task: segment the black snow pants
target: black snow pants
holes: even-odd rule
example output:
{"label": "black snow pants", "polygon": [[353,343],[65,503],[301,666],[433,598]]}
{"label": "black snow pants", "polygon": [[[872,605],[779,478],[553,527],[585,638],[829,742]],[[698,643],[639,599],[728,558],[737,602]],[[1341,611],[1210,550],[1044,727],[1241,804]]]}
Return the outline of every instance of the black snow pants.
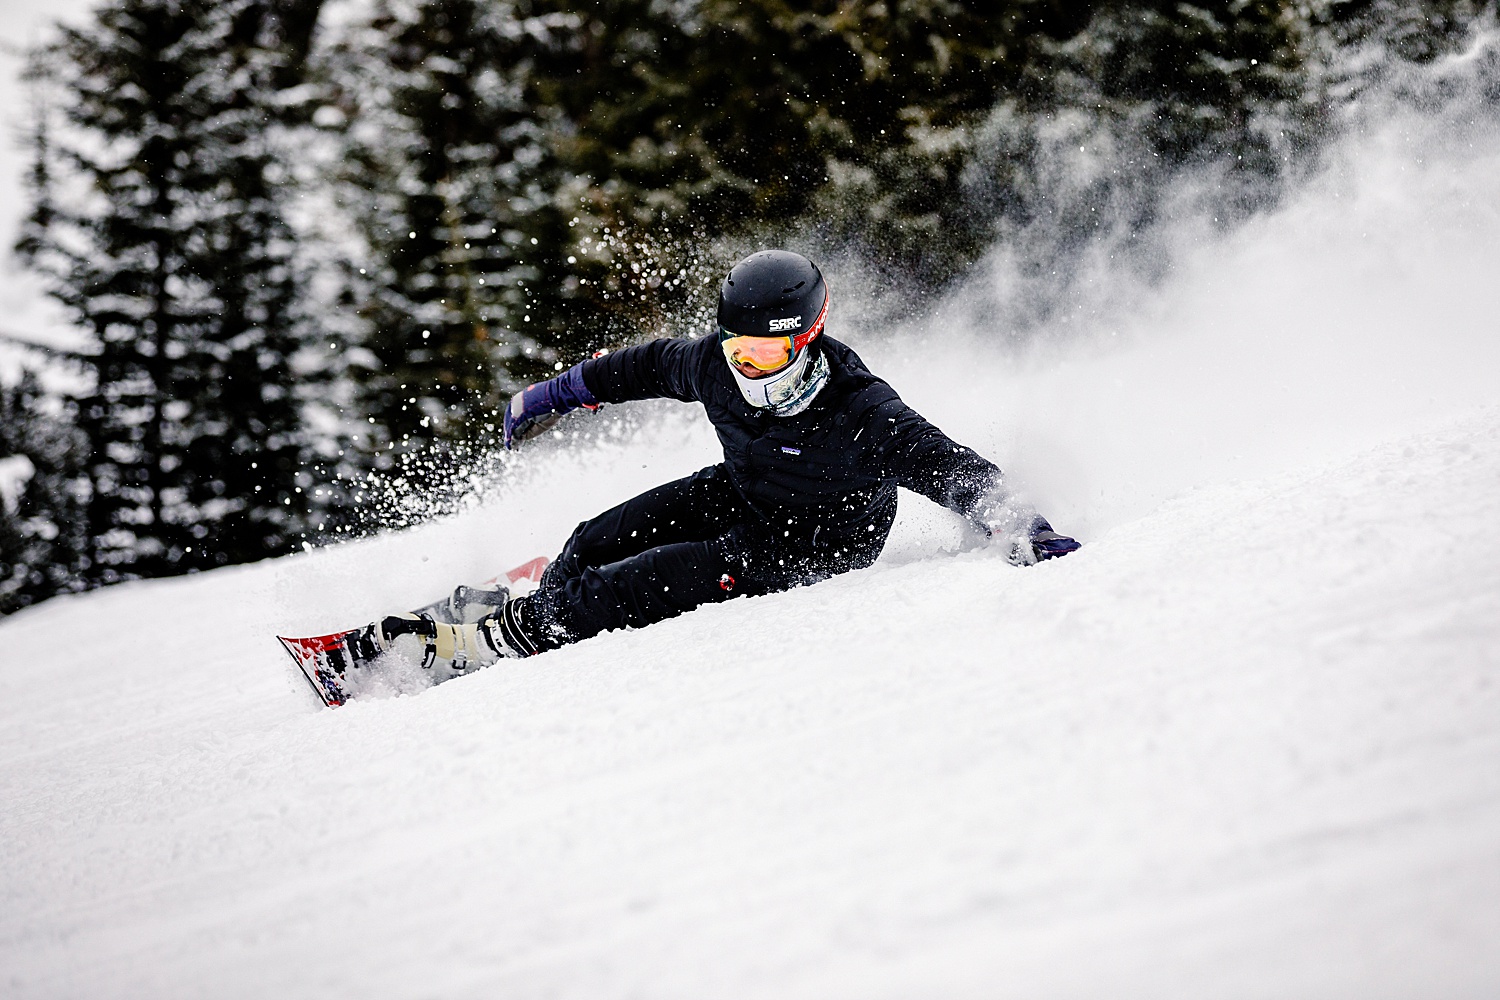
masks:
{"label": "black snow pants", "polygon": [[653,489],[580,524],[543,575],[537,590],[522,602],[520,627],[538,651],[560,647],[611,629],[646,626],[711,602],[787,589],[873,563],[878,556],[894,518],[894,489],[889,512],[881,511],[873,524],[839,534],[837,545],[831,536],[794,537],[749,505],[720,464]]}

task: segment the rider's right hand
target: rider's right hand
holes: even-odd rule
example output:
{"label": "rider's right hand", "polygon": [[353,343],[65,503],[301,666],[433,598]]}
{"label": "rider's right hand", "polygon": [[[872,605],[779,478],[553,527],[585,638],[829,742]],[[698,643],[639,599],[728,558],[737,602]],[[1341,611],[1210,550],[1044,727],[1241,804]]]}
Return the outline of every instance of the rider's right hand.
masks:
{"label": "rider's right hand", "polygon": [[580,364],[552,379],[532,385],[514,395],[505,410],[503,420],[504,444],[507,449],[513,448],[515,444],[541,433],[554,424],[565,414],[578,407],[597,408],[599,403],[584,383]]}

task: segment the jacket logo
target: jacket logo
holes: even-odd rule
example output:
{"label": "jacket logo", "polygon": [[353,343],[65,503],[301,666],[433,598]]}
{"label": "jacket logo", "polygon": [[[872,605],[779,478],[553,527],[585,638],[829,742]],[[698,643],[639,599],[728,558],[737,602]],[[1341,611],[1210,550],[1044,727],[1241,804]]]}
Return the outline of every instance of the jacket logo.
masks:
{"label": "jacket logo", "polygon": [[780,450],[784,453],[798,456],[802,453],[800,448],[789,446],[781,446]]}
{"label": "jacket logo", "polygon": [[798,316],[774,319],[769,320],[769,330],[774,333],[797,329],[801,323],[801,315]]}

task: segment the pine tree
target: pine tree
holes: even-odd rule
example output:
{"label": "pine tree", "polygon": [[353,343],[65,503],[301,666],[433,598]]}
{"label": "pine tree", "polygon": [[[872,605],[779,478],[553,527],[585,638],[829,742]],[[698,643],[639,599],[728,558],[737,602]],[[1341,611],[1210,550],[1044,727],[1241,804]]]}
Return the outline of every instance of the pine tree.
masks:
{"label": "pine tree", "polygon": [[538,289],[557,276],[533,262],[544,255],[555,273],[555,255],[532,249],[545,239],[551,251],[563,226],[553,209],[541,126],[523,101],[529,49],[548,25],[522,25],[511,5],[462,0],[380,3],[369,23],[358,25],[324,58],[334,120],[345,140],[344,166],[336,196],[364,238],[363,257],[348,262],[346,302],[364,319],[367,364],[361,372],[358,406],[373,424],[374,462],[417,452],[434,442],[492,437],[501,401],[513,390],[552,371],[567,333],[555,309],[541,308]]}
{"label": "pine tree", "polygon": [[1483,0],[1320,0],[1310,5],[1311,21],[1326,45],[1335,50],[1374,42],[1401,60],[1424,63],[1455,50],[1484,16],[1495,18],[1496,4]]}
{"label": "pine tree", "polygon": [[37,53],[34,72],[56,102],[52,139],[41,129],[36,144],[35,207],[19,247],[95,341],[84,357],[93,388],[77,400],[77,425],[90,444],[82,578],[89,584],[210,567],[287,551],[303,531],[307,507],[297,475],[312,442],[303,424],[302,400],[311,354],[298,307],[301,279],[284,207],[276,129],[287,114],[287,88],[297,80],[319,4],[238,0],[228,3],[116,0],[87,28],[64,29],[61,40]]}
{"label": "pine tree", "polygon": [[559,145],[559,160],[585,185],[598,220],[578,233],[592,236],[613,219],[638,228],[686,229],[700,250],[705,237],[796,225],[814,211],[825,243],[849,243],[919,278],[952,276],[953,259],[933,256],[933,238],[951,233],[950,222],[966,210],[960,191],[965,151],[961,136],[1020,76],[1037,37],[1075,33],[1084,22],[1074,5],[1017,1],[1000,4],[938,0],[911,3],[849,2],[791,6],[772,0],[711,0],[679,6],[632,0],[590,4],[563,1],[547,7],[568,12],[579,23],[533,74],[535,101],[557,108],[568,126]]}

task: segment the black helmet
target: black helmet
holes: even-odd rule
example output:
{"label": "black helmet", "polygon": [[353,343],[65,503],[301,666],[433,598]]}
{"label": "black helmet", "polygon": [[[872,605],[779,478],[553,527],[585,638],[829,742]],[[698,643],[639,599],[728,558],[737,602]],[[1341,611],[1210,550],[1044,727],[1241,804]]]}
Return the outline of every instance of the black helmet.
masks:
{"label": "black helmet", "polygon": [[[717,312],[719,341],[725,348],[727,363],[747,403],[788,417],[805,409],[828,378],[828,364],[816,347],[816,339],[822,334],[829,301],[827,286],[817,266],[799,254],[781,249],[756,252],[734,266],[720,288]],[[739,338],[773,339],[782,343],[774,368],[762,363],[763,375],[736,355],[736,343],[745,344]]]}
{"label": "black helmet", "polygon": [[717,313],[719,328],[741,336],[792,336],[798,340],[811,332],[821,318],[828,296],[826,284],[817,266],[800,254],[783,250],[769,250],[756,253],[742,260],[732,268],[720,289]]}

